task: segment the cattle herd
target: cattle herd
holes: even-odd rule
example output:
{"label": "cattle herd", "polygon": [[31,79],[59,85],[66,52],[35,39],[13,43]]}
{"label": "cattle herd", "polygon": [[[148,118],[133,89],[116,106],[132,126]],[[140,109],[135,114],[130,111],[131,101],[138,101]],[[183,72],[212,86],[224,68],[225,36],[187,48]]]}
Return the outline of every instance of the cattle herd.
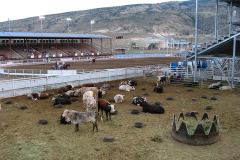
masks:
{"label": "cattle herd", "polygon": [[[84,122],[92,122],[93,126],[93,132],[96,127],[96,131],[98,131],[97,118],[101,111],[101,120],[103,120],[103,112],[105,112],[106,120],[111,120],[111,114],[115,112],[115,105],[111,104],[108,100],[102,98],[109,89],[110,91],[110,86],[107,84],[103,84],[101,88],[96,87],[94,83],[86,83],[81,85],[79,89],[74,90],[74,86],[70,84],[66,86],[58,88],[56,91],[59,97],[53,97],[52,100],[53,105],[67,105],[71,104],[71,97],[82,97],[83,105],[85,112],[79,112],[74,110],[70,110],[66,109],[61,115],[60,122],[62,124],[71,124],[71,123],[75,125],[75,131],[79,131],[79,124]],[[142,107],[142,111],[154,114],[164,114],[165,110],[160,104],[159,102],[154,104],[149,104],[146,97],[142,97],[136,94],[133,98],[131,103]],[[157,76],[157,83],[153,90],[155,92],[159,93],[163,93],[163,88],[162,83],[165,87],[165,82],[170,83],[170,76],[163,75],[161,76]],[[118,87],[119,91],[125,91],[129,92],[136,89],[133,87],[138,85],[135,80],[130,80],[128,81],[122,81]],[[27,95],[30,99],[34,100],[45,99],[49,97],[49,93],[39,93],[41,92],[33,93],[32,92]],[[231,86],[224,86],[219,82],[209,85],[208,89],[230,90],[234,87]],[[123,103],[125,95],[121,94],[116,94],[114,97],[114,101],[117,105],[117,103]]]}

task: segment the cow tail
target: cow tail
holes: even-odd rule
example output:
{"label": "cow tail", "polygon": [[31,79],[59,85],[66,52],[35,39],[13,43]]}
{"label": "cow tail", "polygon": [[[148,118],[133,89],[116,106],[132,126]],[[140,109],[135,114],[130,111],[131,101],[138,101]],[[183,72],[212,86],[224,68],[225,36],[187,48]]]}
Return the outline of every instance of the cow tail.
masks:
{"label": "cow tail", "polygon": [[101,115],[101,121],[103,124],[103,119],[102,116],[104,115]]}

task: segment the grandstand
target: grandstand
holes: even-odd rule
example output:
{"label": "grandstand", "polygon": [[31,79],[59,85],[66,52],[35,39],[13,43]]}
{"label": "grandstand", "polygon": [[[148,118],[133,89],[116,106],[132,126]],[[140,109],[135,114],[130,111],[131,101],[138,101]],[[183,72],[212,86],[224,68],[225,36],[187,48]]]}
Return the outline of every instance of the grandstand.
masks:
{"label": "grandstand", "polygon": [[[32,58],[55,57],[60,57],[85,56],[91,54],[97,55],[97,53],[101,55],[112,55],[111,44],[111,37],[106,36],[102,35],[90,34],[74,34],[52,33],[36,33],[14,32],[0,32],[0,54],[6,59],[23,59]],[[107,43],[109,46],[106,48],[102,47],[107,45],[103,44],[103,43]],[[100,41],[100,46],[94,41]],[[110,43],[106,42],[107,39]],[[104,42],[103,41],[104,38]]]}
{"label": "grandstand", "polygon": [[[190,61],[194,59],[195,65],[199,61],[206,61],[208,64],[199,77],[208,77],[207,72],[208,74],[210,70],[213,73],[215,80],[227,80],[232,86],[237,84],[240,80],[240,76],[239,72],[240,68],[239,63],[240,65],[240,44],[239,40],[240,36],[240,27],[239,29],[240,23],[240,0],[221,0],[222,2],[226,2],[228,7],[228,23],[225,27],[221,28],[217,28],[217,23],[218,3],[216,3],[215,33],[214,33],[205,37],[203,42],[200,40],[198,44],[194,44],[194,47],[192,51],[188,53],[185,58]],[[196,82],[196,73],[196,71],[194,78]]]}

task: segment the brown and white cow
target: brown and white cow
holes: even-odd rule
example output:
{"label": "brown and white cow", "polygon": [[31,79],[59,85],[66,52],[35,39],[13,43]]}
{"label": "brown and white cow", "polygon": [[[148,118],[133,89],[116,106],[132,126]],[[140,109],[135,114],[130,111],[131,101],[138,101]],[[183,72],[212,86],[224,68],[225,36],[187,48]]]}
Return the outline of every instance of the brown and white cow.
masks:
{"label": "brown and white cow", "polygon": [[72,85],[66,85],[68,86],[61,87],[56,90],[56,93],[62,94],[60,93],[66,92],[72,89],[73,88],[75,87]]}
{"label": "brown and white cow", "polygon": [[45,99],[49,97],[49,94],[47,93],[43,93],[37,92],[35,93],[31,92],[27,95],[30,99],[34,100]]}
{"label": "brown and white cow", "polygon": [[67,110],[67,109],[62,113],[62,117],[68,118],[66,119],[69,120],[75,125],[75,131],[76,133],[79,129],[79,124],[85,122],[85,123],[88,122],[92,122],[93,124],[93,131],[94,133],[95,126],[98,133],[97,117],[97,113],[94,111],[84,112],[80,112],[73,110]]}
{"label": "brown and white cow", "polygon": [[111,121],[111,114],[109,113],[114,113],[115,111],[115,106],[110,104],[107,100],[103,99],[98,99],[98,113],[99,115],[99,111],[100,109],[103,116],[103,110],[104,110],[108,121],[108,115]]}

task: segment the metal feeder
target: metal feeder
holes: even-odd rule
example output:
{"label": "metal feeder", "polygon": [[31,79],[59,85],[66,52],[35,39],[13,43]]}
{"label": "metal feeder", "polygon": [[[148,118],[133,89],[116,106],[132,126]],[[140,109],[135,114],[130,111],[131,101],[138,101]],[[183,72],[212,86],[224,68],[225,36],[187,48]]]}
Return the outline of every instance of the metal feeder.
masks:
{"label": "metal feeder", "polygon": [[[177,122],[175,115],[173,116],[172,131],[172,136],[175,140],[186,144],[193,145],[207,145],[215,143],[220,139],[219,132],[219,118],[215,115],[212,122],[211,123],[209,131],[206,135],[204,130],[203,126],[199,122],[193,134],[192,135],[188,133],[187,125],[186,124],[183,120],[178,130],[177,129],[177,123],[178,123],[180,118],[182,118],[184,121],[184,116],[182,112],[180,112]],[[209,119],[208,116],[207,112],[205,112],[201,120]],[[191,112],[190,117],[193,117],[197,122],[197,118],[194,112]]]}

